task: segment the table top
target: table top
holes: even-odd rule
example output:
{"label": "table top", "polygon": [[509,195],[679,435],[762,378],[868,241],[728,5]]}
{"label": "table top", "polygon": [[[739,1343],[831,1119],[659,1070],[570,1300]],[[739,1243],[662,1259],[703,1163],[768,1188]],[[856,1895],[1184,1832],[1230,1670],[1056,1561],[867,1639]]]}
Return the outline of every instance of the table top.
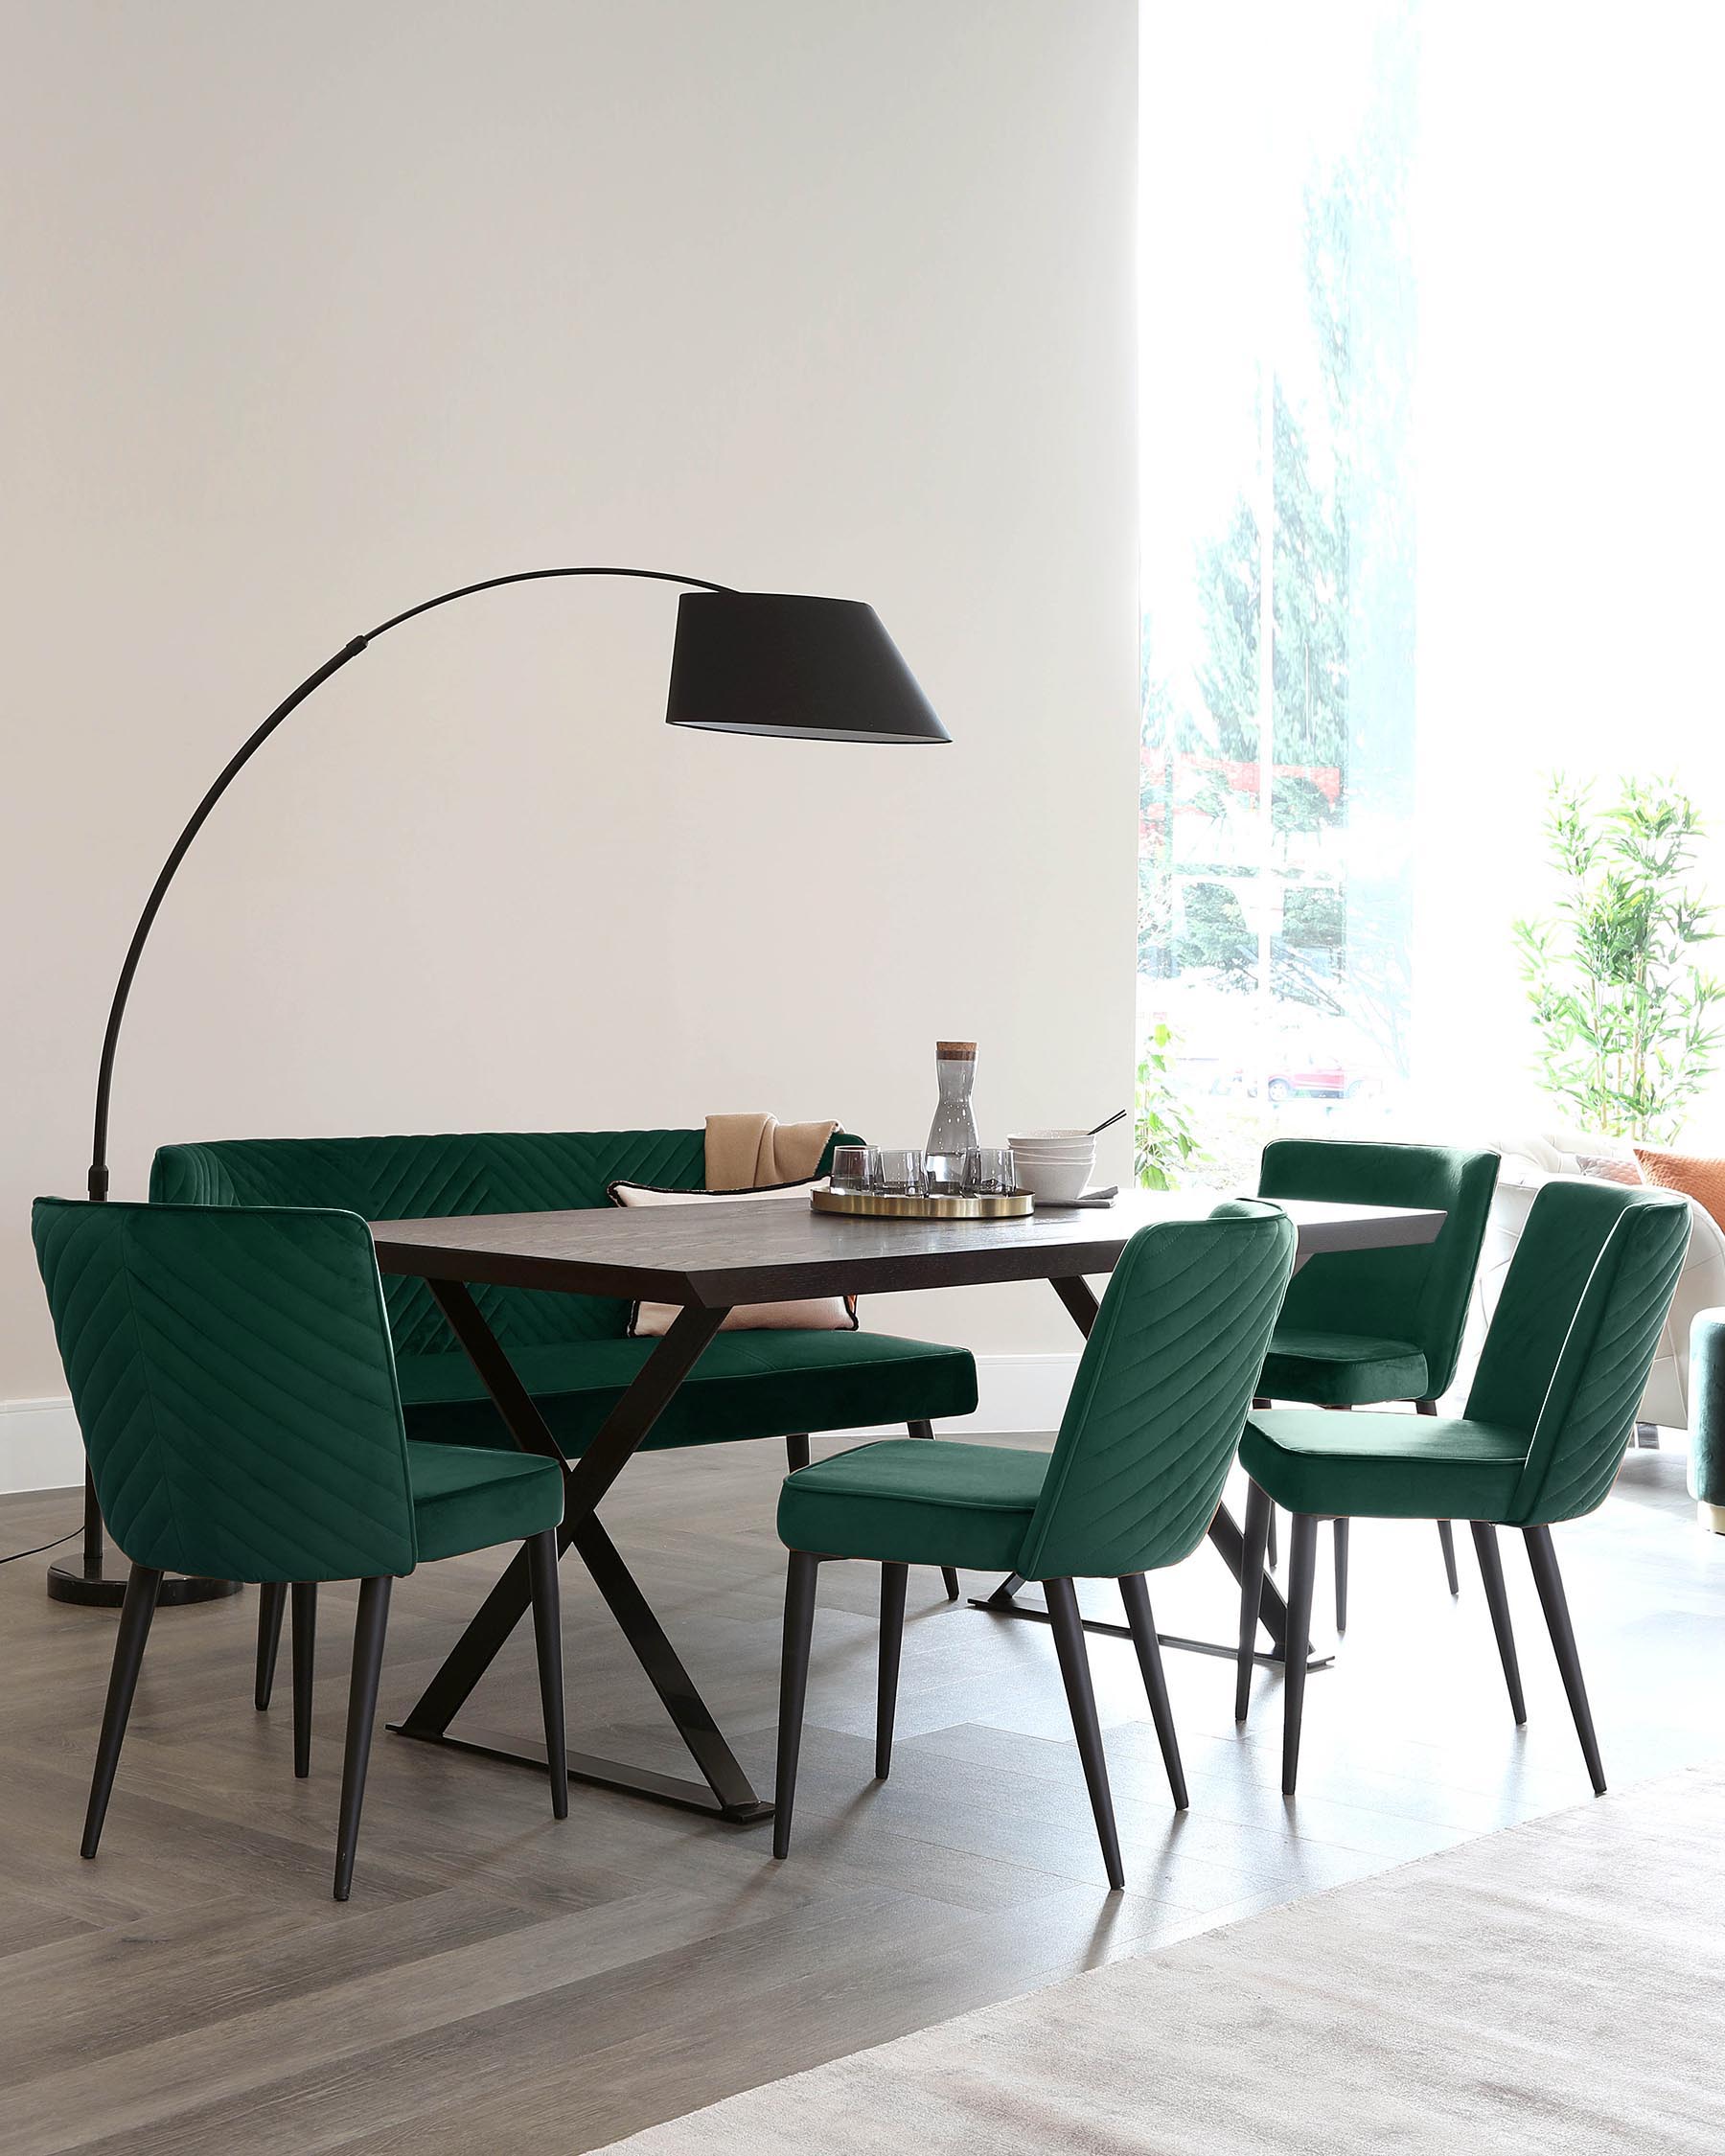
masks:
{"label": "table top", "polygon": [[[877,1293],[1032,1278],[1070,1277],[1110,1273],[1133,1232],[1155,1222],[1204,1219],[1217,1201],[1214,1194],[1129,1191],[1108,1208],[1044,1209],[1024,1219],[988,1221],[909,1221],[818,1214],[794,1201],[472,1215],[373,1223],[379,1265],[386,1273],[579,1293],[718,1308],[823,1295]],[[1445,1217],[1442,1211],[1287,1200],[1280,1203],[1299,1231],[1299,1262],[1320,1253],[1417,1245],[1435,1241]]]}

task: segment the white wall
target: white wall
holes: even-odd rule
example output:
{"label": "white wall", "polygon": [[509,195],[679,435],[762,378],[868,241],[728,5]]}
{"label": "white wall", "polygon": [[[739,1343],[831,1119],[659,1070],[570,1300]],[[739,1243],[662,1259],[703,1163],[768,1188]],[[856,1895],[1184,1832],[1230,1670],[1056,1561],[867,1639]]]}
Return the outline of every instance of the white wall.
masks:
{"label": "white wall", "polygon": [[[225,1135],[694,1122],[720,1107],[838,1114],[884,1138],[921,1139],[932,1103],[932,1040],[977,1035],[982,1123],[1099,1117],[1127,1097],[1132,1059],[1136,722],[1132,237],[1135,11],[1130,0],[137,0],[6,7],[0,162],[8,329],[0,349],[8,597],[0,1007],[8,1031],[0,1222],[0,1401],[63,1390],[27,1241],[30,1196],[80,1190],[100,1024],[130,923],[173,831],[232,746],[291,684],[357,630],[452,582],[558,561],[623,562],[875,602],[952,732],[952,749],[906,753],[671,734],[660,722],[675,598],[649,586],[552,585],[452,608],[370,652],[295,718],[222,805],[177,883],[142,969],[117,1070],[115,1195],[140,1195],[159,1140]],[[1072,1345],[1052,1296],[1025,1288],[877,1306],[875,1320],[1028,1355]]]}

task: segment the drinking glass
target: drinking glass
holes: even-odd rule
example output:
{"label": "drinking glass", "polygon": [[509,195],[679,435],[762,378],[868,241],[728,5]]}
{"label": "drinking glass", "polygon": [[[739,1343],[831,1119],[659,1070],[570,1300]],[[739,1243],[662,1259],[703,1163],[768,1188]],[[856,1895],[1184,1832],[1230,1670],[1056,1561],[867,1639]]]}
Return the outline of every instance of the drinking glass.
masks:
{"label": "drinking glass", "polygon": [[964,1179],[966,1190],[975,1195],[1012,1195],[1018,1188],[1015,1158],[1010,1148],[986,1147],[974,1149],[967,1153]]}
{"label": "drinking glass", "polygon": [[926,1193],[926,1177],[923,1152],[919,1149],[881,1149],[879,1190],[887,1195],[921,1196]]}
{"label": "drinking glass", "polygon": [[834,1149],[829,1187],[836,1193],[863,1194],[879,1186],[880,1176],[880,1149],[862,1145],[843,1145]]}
{"label": "drinking glass", "polygon": [[932,1153],[925,1156],[925,1173],[929,1195],[942,1197],[955,1197],[967,1190],[966,1168],[970,1156],[966,1153]]}

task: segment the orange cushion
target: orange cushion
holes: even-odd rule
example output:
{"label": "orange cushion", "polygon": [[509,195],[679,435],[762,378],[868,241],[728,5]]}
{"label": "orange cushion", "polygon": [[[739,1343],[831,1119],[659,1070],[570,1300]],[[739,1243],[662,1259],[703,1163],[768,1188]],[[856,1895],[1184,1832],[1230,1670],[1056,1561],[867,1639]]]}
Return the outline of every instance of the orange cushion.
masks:
{"label": "orange cushion", "polygon": [[1690,1156],[1661,1148],[1638,1145],[1633,1148],[1644,1181],[1681,1192],[1702,1206],[1717,1224],[1725,1227],[1725,1158]]}

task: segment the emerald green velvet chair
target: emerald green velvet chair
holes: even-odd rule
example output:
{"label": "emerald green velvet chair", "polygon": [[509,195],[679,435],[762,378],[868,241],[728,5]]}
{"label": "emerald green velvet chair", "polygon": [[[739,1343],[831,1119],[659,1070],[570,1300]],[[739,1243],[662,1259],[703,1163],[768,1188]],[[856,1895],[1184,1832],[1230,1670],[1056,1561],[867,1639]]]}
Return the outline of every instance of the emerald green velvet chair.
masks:
{"label": "emerald green velvet chair", "polygon": [[[294,1585],[297,1597],[323,1580],[360,1580],[334,1887],[337,1901],[350,1892],[392,1581],[422,1563],[519,1540],[529,1550],[541,1697],[555,1817],[568,1813],[555,1533],[563,1513],[563,1479],[555,1463],[519,1454],[407,1441],[377,1265],[365,1222],[335,1211],[103,1204],[38,1199],[32,1228],[62,1358],[104,1517],[130,1565],[82,1843],[82,1855],[95,1857],[163,1571]],[[308,1770],[309,1730],[296,1725],[295,1771]]]}
{"label": "emerald green velvet chair", "polygon": [[1604,1182],[1552,1181],[1537,1194],[1504,1286],[1462,1417],[1423,1420],[1390,1413],[1341,1417],[1306,1410],[1253,1411],[1239,1452],[1251,1480],[1245,1527],[1235,1716],[1246,1719],[1271,1502],[1293,1513],[1284,1686],[1283,1791],[1292,1796],[1297,1778],[1318,1522],[1322,1518],[1464,1518],[1470,1520],[1514,1718],[1526,1715],[1496,1534],[1499,1525],[1521,1529],[1594,1789],[1606,1786],[1551,1528],[1598,1508],[1617,1475],[1689,1245],[1688,1202],[1666,1192]]}
{"label": "emerald green velvet chair", "polygon": [[1181,1562],[1204,1537],[1217,1507],[1295,1255],[1295,1229],[1280,1210],[1250,1201],[1221,1204],[1208,1220],[1151,1226],[1130,1239],[1103,1296],[1051,1455],[962,1443],[875,1442],[789,1475],[781,1492],[777,1525],[788,1557],[773,1853],[788,1855],[819,1563],[848,1557],[882,1565],[882,1608],[876,1744],[876,1777],[888,1775],[908,1566],[916,1564],[965,1566],[1044,1581],[1059,1660],[1110,1885],[1124,1880],[1074,1579],[1094,1576],[1118,1581],[1177,1808],[1186,1807],[1186,1792],[1144,1573]]}
{"label": "emerald green velvet chair", "polygon": [[[1294,1279],[1274,1336],[1254,1406],[1287,1400],[1338,1410],[1412,1400],[1421,1414],[1435,1415],[1438,1398],[1453,1381],[1498,1170],[1499,1155],[1410,1144],[1296,1139],[1273,1141],[1262,1152],[1259,1197],[1424,1207],[1445,1211],[1444,1227],[1430,1245],[1394,1250],[1329,1254],[1308,1261]],[[1338,1518],[1333,1525],[1336,1627],[1345,1631],[1347,1619],[1348,1522]],[[1448,1519],[1437,1523],[1451,1594],[1460,1592],[1453,1535]],[[1275,1565],[1275,1517],[1271,1517],[1270,1563]]]}

